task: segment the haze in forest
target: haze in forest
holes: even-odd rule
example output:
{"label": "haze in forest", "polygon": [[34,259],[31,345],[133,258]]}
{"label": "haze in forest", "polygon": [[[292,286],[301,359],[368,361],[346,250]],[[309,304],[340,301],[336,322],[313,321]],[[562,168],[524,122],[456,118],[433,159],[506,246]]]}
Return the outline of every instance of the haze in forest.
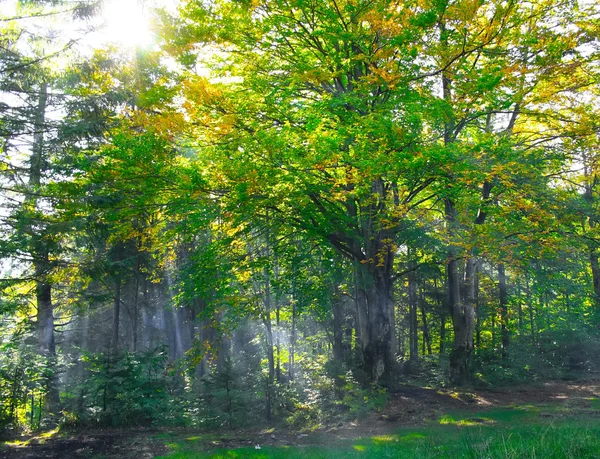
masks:
{"label": "haze in forest", "polygon": [[[598,154],[600,145],[599,6],[593,1],[417,0],[235,0],[163,2],[27,1],[4,2],[0,13],[0,428],[9,441],[26,434],[23,444],[6,443],[0,453],[31,452],[39,436],[115,427],[114,436],[135,427],[200,432],[250,432],[246,436],[274,435],[261,442],[300,444],[304,433],[344,429],[358,419],[377,419],[383,425],[423,426],[440,414],[439,425],[475,425],[489,449],[510,437],[523,439],[538,435],[504,433],[503,414],[483,412],[463,419],[428,411],[426,400],[446,411],[471,398],[477,409],[506,409],[510,396],[532,406],[560,393],[577,401],[573,422],[589,425],[559,457],[594,457],[597,422],[587,418],[597,408],[600,335]],[[527,413],[518,427],[543,430],[544,417]],[[557,424],[553,439],[570,438],[571,420]],[[38,451],[41,458],[62,455],[56,440]],[[539,446],[522,441],[510,457],[521,457]],[[231,440],[231,449],[261,443],[238,436]],[[440,443],[442,457],[460,457]],[[500,440],[485,427],[497,423]],[[152,442],[152,455],[167,453]],[[375,439],[373,457],[384,454]],[[522,387],[522,400],[509,387]]]}

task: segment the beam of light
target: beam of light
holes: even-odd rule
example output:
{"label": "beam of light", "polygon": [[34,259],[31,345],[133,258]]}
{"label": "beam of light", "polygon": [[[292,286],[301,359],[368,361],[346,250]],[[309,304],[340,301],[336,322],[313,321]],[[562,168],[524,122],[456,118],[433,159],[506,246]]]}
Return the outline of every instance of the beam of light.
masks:
{"label": "beam of light", "polygon": [[108,0],[102,10],[102,16],[104,24],[100,31],[102,41],[123,47],[149,47],[153,42],[154,36],[150,28],[150,16],[148,7],[140,0]]}

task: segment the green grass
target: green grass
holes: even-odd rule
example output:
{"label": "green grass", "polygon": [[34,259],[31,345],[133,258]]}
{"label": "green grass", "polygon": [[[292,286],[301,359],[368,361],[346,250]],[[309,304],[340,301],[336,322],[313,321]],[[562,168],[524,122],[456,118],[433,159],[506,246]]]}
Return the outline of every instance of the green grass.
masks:
{"label": "green grass", "polygon": [[272,459],[321,458],[325,459],[410,458],[516,458],[565,459],[600,458],[600,420],[575,416],[565,419],[548,421],[539,417],[539,409],[535,407],[515,407],[517,408],[491,410],[479,413],[454,413],[444,415],[426,427],[398,430],[392,434],[351,441],[332,440],[327,446],[261,447],[260,451],[253,447],[219,450],[203,451],[204,446],[198,442],[183,438],[167,442],[172,454],[162,458],[177,459],[204,458],[223,459],[251,458]]}

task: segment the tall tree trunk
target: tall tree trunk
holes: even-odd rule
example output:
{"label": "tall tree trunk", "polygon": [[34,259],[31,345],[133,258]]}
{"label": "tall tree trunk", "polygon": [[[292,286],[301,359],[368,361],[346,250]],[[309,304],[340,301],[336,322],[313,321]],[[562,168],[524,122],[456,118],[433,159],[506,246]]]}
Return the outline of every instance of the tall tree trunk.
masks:
{"label": "tall tree trunk", "polygon": [[[33,262],[36,291],[37,321],[38,343],[40,352],[46,359],[50,370],[47,383],[46,408],[50,414],[56,414],[60,409],[60,399],[56,369],[57,357],[56,353],[54,332],[55,328],[52,295],[52,286],[48,279],[52,266],[50,259],[48,244],[45,239],[45,234],[34,228],[32,234],[31,254]],[[42,174],[45,169],[44,138],[44,132],[46,125],[45,112],[47,108],[48,94],[48,88],[46,83],[41,83],[39,95],[33,121],[34,134],[29,172],[29,185],[32,193],[25,199],[35,210],[37,206],[37,197],[41,183]]]}
{"label": "tall tree trunk", "polygon": [[368,315],[368,309],[366,293],[362,285],[360,271],[363,267],[357,262],[354,269],[354,294],[356,310],[356,342],[361,360],[361,365],[365,367],[366,363],[364,357],[369,338]]}
{"label": "tall tree trunk", "polygon": [[535,313],[533,300],[530,288],[529,279],[528,275],[526,273],[526,286],[525,284],[526,290],[527,300],[529,315],[530,324],[531,342],[532,346],[535,346],[536,342],[536,338]]}
{"label": "tall tree trunk", "polygon": [[461,283],[458,270],[458,262],[455,258],[448,262],[448,274],[449,296],[453,322],[454,336],[453,347],[450,357],[449,378],[451,383],[455,385],[464,385],[470,381],[470,363],[474,346],[473,342],[475,311],[475,279],[477,263],[474,257],[469,257],[466,263],[464,285],[466,290],[464,300],[461,295],[460,287]]}
{"label": "tall tree trunk", "polygon": [[264,302],[265,310],[263,319],[265,327],[268,365],[268,373],[266,383],[266,401],[265,405],[266,419],[270,422],[272,415],[272,408],[273,386],[275,378],[274,348],[273,341],[271,317],[271,293],[270,276],[267,268],[265,268],[264,276],[265,280]]}
{"label": "tall tree trunk", "polygon": [[[590,208],[590,213],[587,222],[583,223],[584,232],[587,224],[590,230],[594,229],[598,222],[598,218],[592,209],[595,201],[594,189],[597,185],[598,180],[594,172],[593,158],[590,158],[584,151],[582,159],[584,170],[584,174],[585,180],[584,184],[585,190],[583,196],[585,202]],[[588,246],[590,266],[592,273],[592,287],[595,310],[595,318],[598,324],[600,324],[600,268],[598,250],[598,246],[596,242],[591,242]]]}
{"label": "tall tree trunk", "polygon": [[475,328],[476,326],[475,335],[475,347],[480,350],[481,340],[481,319],[482,313],[480,305],[479,277],[478,272],[476,270],[475,281],[475,313],[476,319]]}
{"label": "tall tree trunk", "polygon": [[508,358],[509,338],[508,319],[508,303],[507,282],[506,278],[505,267],[503,263],[498,264],[499,294],[500,311],[501,327],[501,332],[502,360],[505,362]]}
{"label": "tall tree trunk", "polygon": [[364,290],[367,309],[367,322],[366,339],[361,335],[362,355],[365,370],[369,377],[370,382],[376,383],[393,384],[392,378],[394,363],[394,351],[396,343],[394,324],[393,325],[392,276],[387,263],[380,267],[370,262],[360,270],[362,277],[361,286]]}
{"label": "tall tree trunk", "polygon": [[343,313],[342,302],[340,299],[339,295],[335,294],[331,301],[333,317],[333,358],[338,363],[342,363],[344,359],[343,338],[343,332],[342,328],[343,318]]}
{"label": "tall tree trunk", "polygon": [[[136,253],[136,264],[134,272],[132,311],[131,314],[131,329],[132,333],[131,340],[131,349],[133,353],[137,352],[138,344],[138,329],[140,302],[139,298],[140,294],[140,279],[143,283],[143,278],[144,276],[141,271],[141,254],[140,250],[141,242],[138,240],[135,247]],[[172,291],[167,294],[170,298],[172,295]],[[171,287],[169,282],[169,289]]]}
{"label": "tall tree trunk", "polygon": [[[281,359],[281,340],[280,335],[281,331],[280,324],[280,304],[279,289],[276,289],[274,297],[275,307],[276,333],[275,339],[276,361],[275,375],[278,382],[282,382]],[[279,264],[276,256],[275,255],[274,266],[274,273],[275,277],[276,285],[279,285]]]}
{"label": "tall tree trunk", "polygon": [[294,371],[295,359],[296,329],[296,300],[294,296],[292,298],[292,320],[291,329],[289,357],[289,377],[290,381],[293,381],[295,377]]}
{"label": "tall tree trunk", "polygon": [[423,328],[423,349],[422,354],[425,355],[426,351],[428,355],[432,355],[432,349],[430,336],[428,323],[427,319],[425,298],[424,298],[422,289],[420,289],[420,300],[419,302],[421,313]]}
{"label": "tall tree trunk", "polygon": [[[447,274],[449,307],[450,307],[454,333],[453,348],[450,355],[449,374],[449,379],[452,384],[459,385],[466,384],[470,379],[470,362],[473,349],[474,314],[472,304],[462,301],[461,294],[461,281],[459,276],[458,257],[458,249],[451,244],[448,251]],[[444,200],[445,216],[448,232],[451,238],[456,234],[457,220],[457,211],[454,201],[447,196]],[[442,97],[448,104],[452,104],[452,79],[448,70],[444,70],[441,75],[442,79]],[[444,145],[448,147],[456,140],[455,123],[450,118],[444,125]],[[447,46],[447,41],[445,24],[441,21],[439,25],[441,42],[442,46]],[[467,263],[467,270],[474,262],[471,257]],[[475,281],[473,276],[467,276],[467,283]]]}
{"label": "tall tree trunk", "polygon": [[[38,341],[40,353],[46,359],[49,370],[47,382],[46,407],[49,413],[53,415],[59,413],[61,405],[58,384],[59,383],[56,369],[57,361],[54,332],[55,328],[53,311],[52,292],[51,284],[45,280],[40,280],[36,280],[37,325],[38,329]],[[44,257],[46,261],[36,262],[36,277],[40,276],[44,279],[46,275],[44,269],[44,265],[49,265],[48,257]]]}
{"label": "tall tree trunk", "polygon": [[[394,231],[381,229],[376,222],[381,212],[391,197],[389,188],[380,177],[372,182],[373,202],[361,207],[359,216],[356,203],[350,200],[346,204],[348,216],[356,220],[361,233],[359,237],[353,238],[343,253],[351,258],[354,264],[355,288],[355,299],[357,310],[357,338],[362,366],[369,382],[391,384],[394,365],[394,354],[396,347],[395,315],[393,297],[393,263],[395,251],[390,243],[395,237]],[[335,234],[329,240],[336,240]]]}
{"label": "tall tree trunk", "polygon": [[439,352],[441,356],[445,353],[446,329],[446,323],[447,309],[446,300],[447,296],[440,294],[440,290],[438,287],[438,280],[436,276],[434,279],[434,284],[436,304],[440,315],[440,331]]}
{"label": "tall tree trunk", "polygon": [[276,309],[275,313],[276,317],[276,341],[275,346],[277,358],[276,356],[276,368],[275,372],[277,381],[280,382],[282,381],[281,362],[281,354],[280,331],[280,308],[279,301],[280,300],[276,299]]}
{"label": "tall tree trunk", "polygon": [[598,251],[594,248],[590,246],[590,251],[589,255],[590,263],[592,274],[593,298],[597,316],[600,322],[600,266],[599,262]]}
{"label": "tall tree trunk", "polygon": [[522,300],[522,296],[521,285],[520,280],[517,280],[517,297],[518,313],[519,335],[520,336],[522,335],[524,326],[524,317]]}
{"label": "tall tree trunk", "polygon": [[119,339],[120,312],[121,302],[121,280],[120,276],[116,276],[114,280],[115,283],[113,301],[113,320],[112,335],[110,347],[111,356],[116,357],[118,353]]}
{"label": "tall tree trunk", "polygon": [[409,314],[409,358],[412,362],[418,360],[418,325],[417,308],[418,306],[416,273],[412,270],[408,275],[408,292]]}

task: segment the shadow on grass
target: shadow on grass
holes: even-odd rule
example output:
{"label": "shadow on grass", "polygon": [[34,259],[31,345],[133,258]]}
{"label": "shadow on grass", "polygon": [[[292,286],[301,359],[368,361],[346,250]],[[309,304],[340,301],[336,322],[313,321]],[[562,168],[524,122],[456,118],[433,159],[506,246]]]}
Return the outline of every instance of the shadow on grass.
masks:
{"label": "shadow on grass", "polygon": [[404,428],[387,435],[379,435],[352,441],[332,438],[330,444],[319,446],[252,447],[224,450],[202,451],[200,444],[182,439],[168,444],[173,454],[162,457],[170,459],[199,458],[227,459],[235,458],[287,459],[314,458],[324,459],[417,458],[499,458],[546,458],[565,459],[600,458],[600,420],[594,419],[573,418],[559,423],[549,422],[539,418],[539,407],[524,406],[507,409],[496,409],[483,412],[481,417],[473,417],[473,413],[456,413],[444,415],[430,425],[418,429]]}

